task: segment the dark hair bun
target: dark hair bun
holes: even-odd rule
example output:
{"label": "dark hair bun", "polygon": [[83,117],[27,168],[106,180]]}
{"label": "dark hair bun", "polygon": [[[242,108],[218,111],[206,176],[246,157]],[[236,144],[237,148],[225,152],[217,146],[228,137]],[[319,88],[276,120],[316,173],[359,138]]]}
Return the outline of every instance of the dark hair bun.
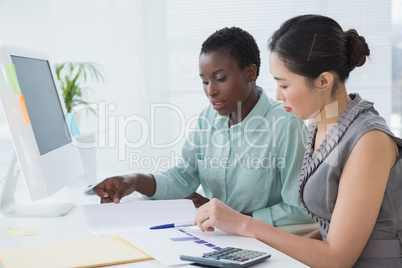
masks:
{"label": "dark hair bun", "polygon": [[364,37],[359,35],[355,29],[351,29],[347,31],[346,30],[345,34],[347,38],[347,47],[350,54],[349,55],[349,63],[350,71],[351,71],[356,67],[362,66],[366,61],[366,56],[367,58],[370,54],[370,50],[366,41]]}

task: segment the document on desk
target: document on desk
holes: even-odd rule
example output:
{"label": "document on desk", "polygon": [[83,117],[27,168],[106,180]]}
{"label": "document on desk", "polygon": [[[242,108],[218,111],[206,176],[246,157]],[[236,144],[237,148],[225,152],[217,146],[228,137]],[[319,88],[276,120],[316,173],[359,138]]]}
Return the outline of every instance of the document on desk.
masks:
{"label": "document on desk", "polygon": [[84,212],[88,228],[95,236],[108,235],[112,235],[117,233],[129,231],[146,230],[153,226],[162,224],[193,221],[196,214],[196,209],[192,201],[187,199],[180,199],[178,200],[146,200],[123,203],[115,204],[111,203],[105,204],[99,204],[83,205]]}
{"label": "document on desk", "polygon": [[191,227],[187,228],[176,228],[155,230],[137,231],[133,231],[117,234],[122,238],[139,248],[152,257],[164,265],[175,265],[189,263],[181,260],[180,259],[180,255],[184,255],[197,256],[207,252],[227,247],[231,245],[216,238],[213,233],[204,233],[196,227]]}
{"label": "document on desk", "polygon": [[67,267],[97,267],[116,264],[148,260],[153,259],[148,255],[120,237],[116,236],[105,236],[99,237],[83,239],[47,244],[9,249],[0,250],[0,262],[5,268],[12,267],[46,268]]}

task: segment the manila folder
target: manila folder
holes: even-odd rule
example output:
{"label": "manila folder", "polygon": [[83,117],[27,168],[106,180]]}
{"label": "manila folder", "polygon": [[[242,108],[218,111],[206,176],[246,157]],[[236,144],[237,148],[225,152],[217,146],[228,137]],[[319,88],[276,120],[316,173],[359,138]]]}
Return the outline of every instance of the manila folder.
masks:
{"label": "manila folder", "polygon": [[103,236],[84,239],[74,240],[55,243],[24,247],[10,249],[0,250],[0,262],[4,268],[22,267],[37,268],[77,267],[93,267],[140,261],[152,259],[153,258],[135,247],[119,236]]}

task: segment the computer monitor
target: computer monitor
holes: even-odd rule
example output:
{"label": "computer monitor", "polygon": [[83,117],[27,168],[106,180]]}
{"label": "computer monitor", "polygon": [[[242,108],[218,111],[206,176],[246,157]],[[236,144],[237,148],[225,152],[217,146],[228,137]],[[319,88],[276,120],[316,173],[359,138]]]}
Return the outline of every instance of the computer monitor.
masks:
{"label": "computer monitor", "polygon": [[9,169],[0,199],[0,209],[3,214],[10,216],[57,216],[66,214],[73,206],[73,204],[52,204],[40,206],[35,203],[31,206],[16,204],[14,194],[17,184],[18,175],[15,171],[15,166],[19,165],[31,199],[35,201],[52,196],[82,174],[83,169],[79,152],[72,139],[65,120],[66,111],[51,62],[47,54],[39,51],[9,46],[0,46],[0,97],[13,142],[15,153]]}

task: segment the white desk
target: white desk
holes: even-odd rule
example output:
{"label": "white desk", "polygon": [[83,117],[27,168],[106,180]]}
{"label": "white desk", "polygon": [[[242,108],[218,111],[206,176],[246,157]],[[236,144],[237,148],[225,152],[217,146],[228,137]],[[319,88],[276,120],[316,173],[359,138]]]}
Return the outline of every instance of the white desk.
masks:
{"label": "white desk", "polygon": [[[4,249],[65,241],[93,237],[87,228],[81,204],[90,204],[99,203],[99,198],[96,196],[86,195],[82,194],[82,187],[76,187],[74,188],[67,188],[48,200],[40,202],[42,203],[51,202],[74,202],[77,206],[65,216],[61,217],[30,218],[24,217],[6,217],[0,214],[0,249]],[[267,263],[272,268],[279,267],[283,268],[290,267],[306,267],[306,266],[282,253],[254,239],[230,235],[220,232],[215,233],[220,239],[237,246],[240,247],[263,251],[270,252],[272,256],[270,260],[253,266],[257,268],[267,267]],[[40,228],[37,234],[33,236],[15,237],[4,237],[3,234],[9,227],[24,228]],[[141,262],[117,265],[109,267],[121,268],[132,267],[166,267],[155,260]],[[188,265],[181,265],[175,267],[189,267],[193,268],[196,266]]]}

